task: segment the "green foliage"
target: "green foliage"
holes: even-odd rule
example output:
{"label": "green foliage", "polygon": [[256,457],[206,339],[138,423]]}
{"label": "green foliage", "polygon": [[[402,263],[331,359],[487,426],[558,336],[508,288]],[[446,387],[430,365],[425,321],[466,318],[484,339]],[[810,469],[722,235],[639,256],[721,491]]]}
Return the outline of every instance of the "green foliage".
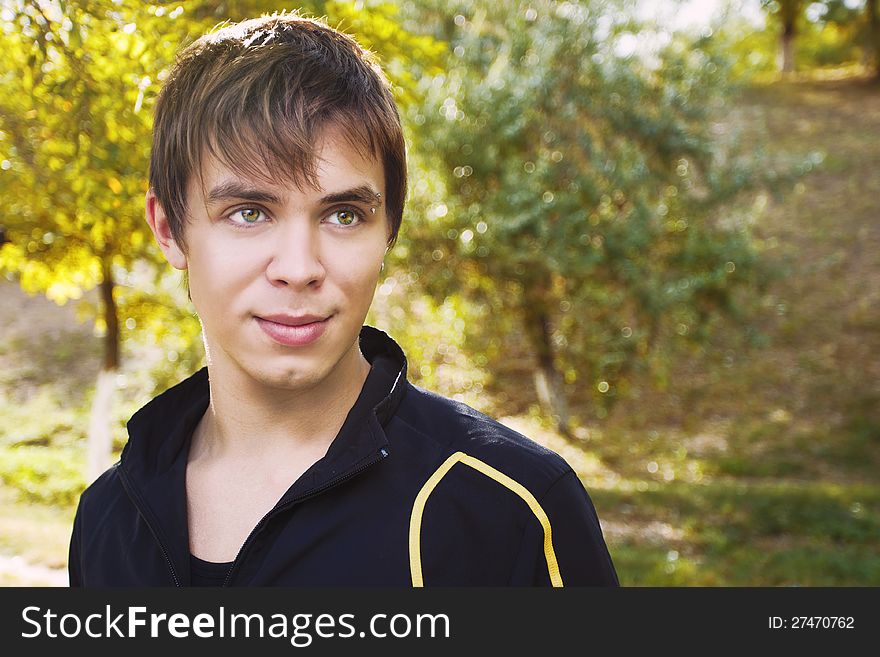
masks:
{"label": "green foliage", "polygon": [[775,79],[778,75],[779,39],[776,27],[756,28],[742,18],[730,17],[716,28],[714,38],[721,48],[729,54],[731,62],[731,75],[733,79],[742,82],[749,82]]}
{"label": "green foliage", "polygon": [[66,406],[66,400],[62,399],[53,386],[44,386],[28,399],[26,404],[14,401],[0,403],[0,445],[11,446],[59,445],[70,444],[82,436],[84,419],[77,410]]}
{"label": "green foliage", "polygon": [[485,390],[487,379],[484,368],[488,360],[485,354],[473,352],[466,340],[465,325],[485,320],[482,310],[459,295],[450,295],[439,304],[429,297],[420,294],[418,284],[411,279],[412,273],[404,269],[389,272],[380,285],[366,322],[380,327],[394,337],[405,351],[408,361],[408,378],[416,384],[464,402],[487,412],[494,406],[487,397]]}
{"label": "green foliage", "polygon": [[414,106],[422,101],[418,91],[418,80],[424,75],[440,73],[446,45],[430,37],[403,29],[400,23],[399,8],[389,2],[344,2],[336,0],[325,3],[324,10],[329,24],[355,36],[361,45],[375,53],[383,70],[393,82],[397,102],[403,107]]}
{"label": "green foliage", "polygon": [[83,454],[75,448],[55,448],[51,449],[35,446],[24,446],[14,447],[0,446],[0,479],[6,485],[12,488],[25,500],[44,504],[67,507],[74,506],[85,487],[85,481],[83,477]]}
{"label": "green foliage", "polygon": [[[664,334],[696,342],[708,339],[715,316],[735,312],[734,289],[760,285],[765,278],[744,222],[734,221],[725,206],[760,175],[729,139],[710,130],[724,99],[726,59],[704,39],[693,43],[677,39],[648,59],[615,55],[615,39],[638,31],[638,25],[608,23],[611,7],[595,3],[588,9],[571,3],[537,2],[503,5],[481,2],[410,7],[411,18],[448,41],[451,55],[444,74],[423,79],[426,103],[406,115],[415,141],[415,181],[402,256],[437,300],[458,292],[490,309],[485,321],[468,329],[510,342],[518,332],[532,357],[550,350],[573,395],[584,404],[609,405],[626,388],[628,372],[638,366],[650,367],[658,353],[653,347]],[[534,329],[546,319],[552,323],[549,345]],[[503,364],[491,362],[489,370],[502,372]]]}
{"label": "green foliage", "polygon": [[857,24],[843,25],[836,23],[809,23],[801,34],[797,46],[797,55],[796,60],[798,68],[803,69],[838,66],[858,62],[862,59],[862,49],[858,36],[861,26]]}

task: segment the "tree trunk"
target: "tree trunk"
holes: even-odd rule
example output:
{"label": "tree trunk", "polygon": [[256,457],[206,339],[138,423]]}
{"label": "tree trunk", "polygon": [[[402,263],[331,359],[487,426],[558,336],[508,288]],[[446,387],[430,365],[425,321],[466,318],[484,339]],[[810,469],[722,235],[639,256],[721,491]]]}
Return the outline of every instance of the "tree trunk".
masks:
{"label": "tree trunk", "polygon": [[788,74],[793,73],[795,69],[794,62],[795,26],[794,19],[785,21],[781,38],[781,60],[780,67],[783,74]]}
{"label": "tree trunk", "polygon": [[873,54],[874,76],[875,81],[880,82],[880,9],[878,9],[879,0],[868,0],[866,4],[869,42],[867,50]]}
{"label": "tree trunk", "polygon": [[111,465],[112,437],[111,426],[113,405],[120,358],[119,339],[119,327],[116,304],[113,298],[114,283],[110,262],[105,262],[102,282],[100,286],[106,330],[104,341],[104,362],[97,379],[90,417],[87,452],[87,477],[89,482],[93,481]]}
{"label": "tree trunk", "polygon": [[568,406],[565,398],[562,378],[555,367],[550,326],[550,318],[544,296],[538,293],[530,295],[532,301],[524,310],[524,318],[526,334],[535,353],[537,362],[537,368],[534,374],[534,382],[539,402],[546,412],[554,420],[561,435],[567,438],[572,438]]}

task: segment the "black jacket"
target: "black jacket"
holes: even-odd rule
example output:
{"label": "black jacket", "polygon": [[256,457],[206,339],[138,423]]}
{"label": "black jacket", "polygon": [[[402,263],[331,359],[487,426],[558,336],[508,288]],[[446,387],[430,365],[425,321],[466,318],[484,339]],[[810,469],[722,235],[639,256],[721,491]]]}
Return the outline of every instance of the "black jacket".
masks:
{"label": "black jacket", "polygon": [[[383,332],[365,326],[360,337],[361,350],[372,366],[363,390],[325,456],[309,467],[247,537],[227,577],[226,585],[454,586],[619,585],[590,497],[572,469],[560,456],[469,407],[418,388],[406,380],[406,360],[399,346]],[[187,586],[190,582],[185,475],[190,438],[209,403],[207,367],[145,404],[128,422],[129,439],[119,460],[81,495],[70,545],[69,574],[73,586]]]}

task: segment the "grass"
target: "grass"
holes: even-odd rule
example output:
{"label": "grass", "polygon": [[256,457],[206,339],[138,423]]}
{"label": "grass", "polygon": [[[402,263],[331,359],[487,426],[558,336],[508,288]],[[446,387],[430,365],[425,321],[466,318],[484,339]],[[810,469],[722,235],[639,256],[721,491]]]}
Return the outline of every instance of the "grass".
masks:
{"label": "grass", "polygon": [[[880,88],[853,79],[780,83],[752,89],[742,96],[730,116],[767,141],[769,154],[779,162],[803,161],[810,155],[818,163],[779,198],[766,197],[755,233],[764,246],[764,255],[782,265],[788,274],[767,289],[758,314],[748,318],[750,332],[723,329],[706,349],[677,357],[667,390],[657,391],[646,382],[635,382],[633,398],[620,402],[602,423],[578,428],[579,442],[565,442],[540,418],[523,414],[504,421],[555,450],[574,466],[592,495],[622,584],[648,586],[878,586],[880,575],[880,289]],[[82,435],[87,402],[81,391],[93,374],[82,367],[84,353],[97,362],[100,351],[94,338],[76,329],[68,336],[32,335],[1,348],[0,413],[0,556],[18,555],[34,565],[64,566],[75,496],[81,485],[70,464],[82,459]],[[76,365],[76,378],[52,388],[51,379]],[[0,573],[0,584],[28,583],[28,579]]]}
{"label": "grass", "polygon": [[754,462],[739,457],[735,476],[726,472],[733,457],[725,455],[730,446],[720,433],[683,437],[672,431],[626,436],[595,432],[581,447],[572,446],[534,420],[507,419],[508,423],[561,453],[578,472],[590,492],[623,586],[856,586],[880,584],[880,486],[869,478],[855,484],[803,475],[802,467],[793,475],[788,461],[771,454]]}
{"label": "grass", "polygon": [[54,506],[23,501],[14,488],[4,484],[0,486],[0,555],[8,557],[19,556],[29,563],[57,569],[66,567],[69,542],[75,508],[68,506]]}

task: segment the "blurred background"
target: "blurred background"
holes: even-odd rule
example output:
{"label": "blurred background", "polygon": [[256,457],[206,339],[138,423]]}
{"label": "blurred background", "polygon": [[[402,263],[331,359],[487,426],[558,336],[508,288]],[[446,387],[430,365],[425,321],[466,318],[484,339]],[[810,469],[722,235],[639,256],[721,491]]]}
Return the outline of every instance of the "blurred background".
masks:
{"label": "blurred background", "polygon": [[395,337],[408,353],[412,381],[468,403],[557,451],[573,465],[593,497],[622,585],[880,585],[880,0],[586,1],[516,0],[135,2],[128,0],[2,0],[0,14],[0,585],[65,585],[68,537],[78,495],[99,470],[113,462],[127,439],[125,423],[137,408],[205,363],[200,327],[180,277],[162,258],[143,216],[153,105],[176,51],[213,26],[273,11],[301,9],[349,32],[374,52],[394,83],[409,143],[411,188],[401,237],[387,263],[368,321]]}

